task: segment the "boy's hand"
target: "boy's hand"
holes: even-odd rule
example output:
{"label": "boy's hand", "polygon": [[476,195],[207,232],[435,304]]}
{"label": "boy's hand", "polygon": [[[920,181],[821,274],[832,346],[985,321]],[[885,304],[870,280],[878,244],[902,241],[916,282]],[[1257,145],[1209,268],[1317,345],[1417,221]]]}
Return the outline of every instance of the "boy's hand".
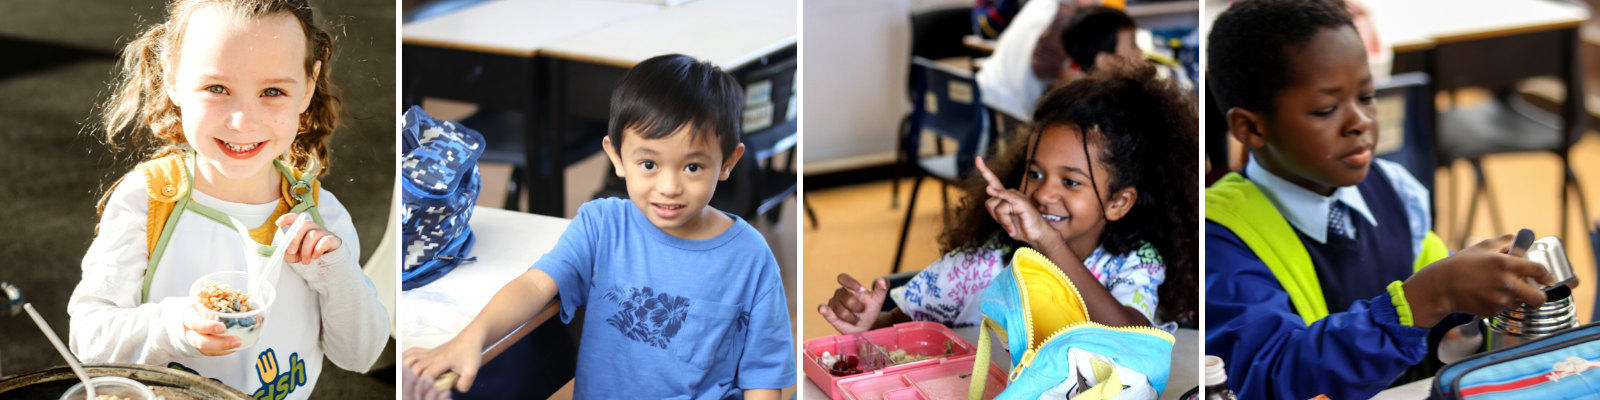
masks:
{"label": "boy's hand", "polygon": [[853,334],[871,330],[878,319],[888,292],[888,282],[882,278],[876,279],[874,289],[869,290],[847,274],[840,274],[837,279],[841,286],[827,305],[819,306],[818,311],[840,334]]}
{"label": "boy's hand", "polygon": [[482,358],[483,345],[458,334],[456,338],[434,349],[412,348],[405,351],[402,356],[402,366],[416,372],[418,377],[425,378],[430,383],[446,372],[453,371],[460,375],[454,388],[461,392],[468,392],[476,376],[476,373],[483,363]]}
{"label": "boy's hand", "polygon": [[231,336],[219,336],[227,330],[223,323],[204,317],[197,312],[193,304],[184,309],[182,320],[185,341],[198,350],[202,355],[210,357],[227,355],[232,353],[241,345],[240,338]]}
{"label": "boy's hand", "polygon": [[402,382],[404,389],[401,391],[404,393],[403,398],[407,400],[437,400],[448,399],[452,393],[449,389],[437,389],[433,387],[435,381],[433,378],[416,375],[413,370],[408,367],[403,367]]}
{"label": "boy's hand", "polygon": [[988,168],[982,158],[978,157],[975,163],[982,176],[988,183],[986,191],[991,197],[985,201],[985,206],[994,220],[1000,224],[1011,238],[1021,241],[1042,252],[1048,252],[1064,243],[1061,233],[1050,227],[1033,203],[1024,194],[1017,190],[1005,188],[998,177]]}
{"label": "boy's hand", "polygon": [[[325,228],[311,221],[306,221],[301,233],[298,237],[291,238],[285,253],[285,260],[291,263],[304,263],[318,258],[330,251],[338,249],[342,244],[342,240]],[[277,226],[290,226],[297,220],[298,214],[284,214],[275,222]]]}
{"label": "boy's hand", "polygon": [[1527,259],[1507,255],[1513,240],[1513,234],[1483,241],[1424,268],[1403,283],[1406,300],[1412,309],[1414,327],[1429,328],[1454,311],[1485,317],[1492,317],[1502,311],[1513,309],[1525,303],[1534,307],[1542,306],[1546,299],[1544,292],[1528,284],[1524,278],[1532,278],[1546,285],[1555,283],[1542,265]]}

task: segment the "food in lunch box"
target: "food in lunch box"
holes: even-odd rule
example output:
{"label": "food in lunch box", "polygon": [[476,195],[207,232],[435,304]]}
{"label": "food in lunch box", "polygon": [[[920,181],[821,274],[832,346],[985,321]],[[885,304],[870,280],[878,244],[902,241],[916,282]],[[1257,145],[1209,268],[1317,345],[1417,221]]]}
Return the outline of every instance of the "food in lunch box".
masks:
{"label": "food in lunch box", "polygon": [[[818,362],[828,369],[829,373],[836,376],[844,376],[858,374],[871,370],[871,366],[863,366],[860,358],[854,355],[835,355],[826,351],[818,358]],[[890,362],[895,365],[909,363],[938,358],[952,354],[954,342],[945,341],[946,349],[943,354],[912,354],[904,349],[898,349],[892,352],[887,352],[886,346],[874,346],[879,354],[886,354]]]}
{"label": "food in lunch box", "polygon": [[835,376],[845,376],[859,374],[865,372],[860,367],[860,359],[854,355],[832,355],[825,351],[822,359],[823,365],[827,367],[829,373]]}
{"label": "food in lunch box", "polygon": [[909,354],[905,349],[900,349],[888,354],[890,359],[894,364],[902,364],[942,357],[942,355],[920,354]]}
{"label": "food in lunch box", "polygon": [[125,398],[109,395],[100,395],[96,397],[96,400],[134,400],[131,398]]}
{"label": "food in lunch box", "polygon": [[245,293],[228,285],[207,280],[204,287],[196,294],[200,304],[213,311],[228,313],[239,313],[251,311],[251,307],[247,303],[251,295]]}

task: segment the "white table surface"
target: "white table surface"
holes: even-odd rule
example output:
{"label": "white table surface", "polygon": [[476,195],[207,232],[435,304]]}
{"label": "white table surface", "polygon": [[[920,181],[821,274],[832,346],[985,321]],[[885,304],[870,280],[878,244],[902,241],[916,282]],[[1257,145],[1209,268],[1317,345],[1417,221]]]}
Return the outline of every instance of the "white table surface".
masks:
{"label": "white table surface", "polygon": [[[477,257],[477,261],[465,263],[444,276],[422,287],[412,290],[426,290],[447,293],[463,308],[471,310],[473,316],[484,307],[498,290],[524,272],[555,245],[571,220],[477,206],[469,223],[477,241],[468,256]],[[453,338],[458,331],[445,334],[411,335],[402,332],[402,351],[413,347],[434,348]],[[402,294],[401,304],[408,304]]]}
{"label": "white table surface", "polygon": [[521,0],[488,2],[438,17],[406,24],[402,28],[402,43],[526,57],[533,57],[546,45],[648,15],[660,9],[660,5],[610,1]]}
{"label": "white table surface", "polygon": [[[1176,340],[1172,355],[1172,367],[1166,389],[1161,395],[1160,400],[1177,399],[1180,395],[1199,385],[1199,366],[1200,336],[1198,330],[1180,329],[1174,336]],[[806,400],[829,400],[820,387],[806,377],[802,371],[800,375],[802,390],[800,398]],[[995,341],[991,346],[991,362],[999,366],[1002,371],[1010,373],[1009,353]],[[956,333],[976,346],[979,334],[979,327],[954,328]],[[805,362],[801,355],[801,362]]]}
{"label": "white table surface", "polygon": [[646,4],[662,6],[676,6],[696,0],[597,0],[600,1],[612,1],[629,3]]}
{"label": "white table surface", "polygon": [[1429,379],[1410,383],[1397,387],[1391,388],[1380,392],[1371,399],[1373,400],[1420,400],[1428,398],[1433,380]]}
{"label": "white table surface", "polygon": [[648,58],[664,54],[679,53],[710,61],[725,69],[732,69],[750,62],[784,47],[796,44],[798,35],[798,0],[695,0],[688,3],[660,10],[652,14],[573,37],[546,46],[540,51],[541,55],[569,60],[628,68]]}
{"label": "white table surface", "polygon": [[[1365,4],[1373,14],[1380,35],[1390,42],[1396,51],[1427,49],[1438,43],[1454,42],[1568,27],[1580,24],[1590,17],[1590,12],[1580,7],[1552,0],[1364,0]],[[1222,0],[1207,0],[1202,26],[1202,34],[1208,34],[1210,26],[1227,5]]]}
{"label": "white table surface", "polygon": [[1433,44],[1455,42],[1576,26],[1589,18],[1589,12],[1582,7],[1551,0],[1384,0],[1365,2],[1374,15],[1381,36],[1386,34],[1397,50],[1425,48]]}

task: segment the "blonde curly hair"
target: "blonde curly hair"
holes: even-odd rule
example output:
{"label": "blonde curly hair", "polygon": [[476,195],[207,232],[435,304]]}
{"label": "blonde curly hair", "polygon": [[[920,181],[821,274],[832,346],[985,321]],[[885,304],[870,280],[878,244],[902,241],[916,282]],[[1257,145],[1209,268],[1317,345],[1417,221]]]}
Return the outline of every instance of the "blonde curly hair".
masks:
{"label": "blonde curly hair", "polygon": [[[331,34],[314,23],[313,12],[305,0],[174,0],[167,8],[168,19],[163,23],[152,25],[125,47],[121,54],[120,72],[110,98],[100,106],[100,119],[95,126],[103,130],[104,140],[114,149],[120,149],[119,138],[126,132],[136,151],[153,147],[144,158],[150,160],[182,152],[182,144],[186,143],[181,124],[179,107],[165,94],[166,86],[171,82],[187,24],[198,11],[215,10],[239,20],[252,21],[284,13],[292,15],[298,20],[307,39],[306,75],[318,74],[313,78],[316,86],[308,107],[299,117],[297,135],[284,162],[303,171],[316,165],[318,177],[327,172],[329,163],[327,140],[340,124],[342,103],[337,88],[330,79],[334,41]],[[320,62],[320,71],[315,67]]]}

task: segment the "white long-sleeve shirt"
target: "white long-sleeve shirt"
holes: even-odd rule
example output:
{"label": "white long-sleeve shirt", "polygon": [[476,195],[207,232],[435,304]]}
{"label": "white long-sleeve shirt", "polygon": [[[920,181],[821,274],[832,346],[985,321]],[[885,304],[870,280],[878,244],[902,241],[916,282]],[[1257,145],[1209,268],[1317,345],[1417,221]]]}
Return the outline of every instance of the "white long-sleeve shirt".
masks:
{"label": "white long-sleeve shirt", "polygon": [[[328,229],[341,239],[342,246],[309,263],[289,263],[275,284],[278,296],[263,323],[260,343],[225,356],[206,357],[184,340],[183,310],[194,301],[187,292],[192,283],[206,273],[231,270],[246,271],[244,239],[233,229],[189,211],[178,221],[152,283],[148,303],[140,304],[141,289],[149,257],[147,234],[149,197],[144,175],[135,170],[116,187],[107,202],[96,237],[82,262],[83,278],[69,300],[70,347],[84,362],[121,362],[163,366],[179,366],[251,394],[261,390],[273,393],[289,392],[288,400],[308,398],[319,374],[324,354],[339,367],[363,372],[378,359],[390,332],[387,312],[378,300],[372,283],[362,273],[358,264],[360,244],[349,214],[333,194],[323,189],[316,205]],[[225,202],[195,191],[192,200],[238,219],[247,226],[262,226],[272,214],[277,202],[256,205]]]}

